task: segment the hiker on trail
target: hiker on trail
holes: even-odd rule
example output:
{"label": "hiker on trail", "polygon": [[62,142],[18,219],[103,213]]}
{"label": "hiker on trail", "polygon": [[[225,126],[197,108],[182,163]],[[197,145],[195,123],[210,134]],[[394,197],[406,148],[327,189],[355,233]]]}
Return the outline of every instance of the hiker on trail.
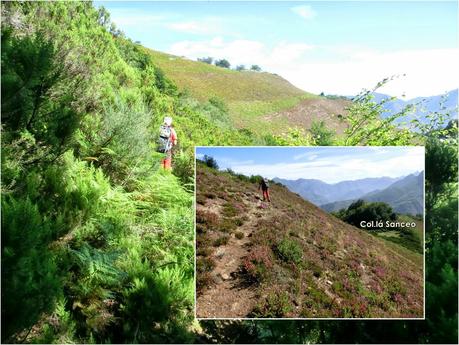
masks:
{"label": "hiker on trail", "polygon": [[163,124],[160,128],[160,134],[159,138],[158,151],[166,155],[161,160],[161,167],[167,170],[172,170],[172,149],[177,143],[177,135],[172,125],[172,117],[165,117]]}
{"label": "hiker on trail", "polygon": [[263,201],[268,200],[266,201],[271,202],[269,194],[269,186],[268,179],[266,178],[262,178],[260,182],[259,189],[261,189],[263,194]]}

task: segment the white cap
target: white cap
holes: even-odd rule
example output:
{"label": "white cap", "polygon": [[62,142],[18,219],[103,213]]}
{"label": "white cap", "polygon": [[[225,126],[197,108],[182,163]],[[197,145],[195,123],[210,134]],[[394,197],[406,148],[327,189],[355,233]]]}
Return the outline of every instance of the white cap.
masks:
{"label": "white cap", "polygon": [[172,123],[172,118],[170,117],[165,117],[164,120],[164,124],[168,125],[169,127]]}

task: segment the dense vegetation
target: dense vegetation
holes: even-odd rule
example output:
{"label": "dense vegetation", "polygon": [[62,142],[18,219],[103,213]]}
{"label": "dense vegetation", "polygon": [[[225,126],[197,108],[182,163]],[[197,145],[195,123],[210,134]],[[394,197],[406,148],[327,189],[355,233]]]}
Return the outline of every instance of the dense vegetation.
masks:
{"label": "dense vegetation", "polygon": [[[401,245],[409,249],[422,254],[423,252],[423,216],[414,217],[408,215],[396,214],[388,204],[381,202],[367,202],[360,199],[350,204],[347,209],[343,209],[333,214],[344,221],[357,227],[367,230],[372,234]],[[397,225],[397,223],[404,223],[404,225],[393,226]],[[410,226],[406,226],[407,222]],[[364,226],[361,225],[364,221]]]}
{"label": "dense vegetation", "polygon": [[[193,215],[192,208],[193,144],[250,143],[249,139],[236,131],[215,126],[208,117],[222,111],[215,107],[206,112],[183,102],[175,87],[153,63],[151,57],[136,45],[110,29],[108,13],[94,9],[90,3],[3,3],[2,50],[2,104],[3,126],[2,159],[2,340],[23,341],[29,331],[37,342],[98,341],[125,342],[188,341],[193,307]],[[155,133],[165,115],[173,116],[181,145],[175,152],[174,175],[158,170],[160,155],[155,152]],[[151,330],[153,322],[159,326]]]}
{"label": "dense vegetation", "polygon": [[[256,137],[249,131],[233,129],[220,102],[197,101],[180,91],[156,65],[155,56],[129,40],[113,25],[104,9],[96,9],[88,2],[2,2],[2,342],[189,342],[210,340],[224,342],[408,342],[457,342],[457,156],[456,125],[442,131],[442,124],[432,113],[430,125],[422,125],[417,134],[407,130],[397,130],[391,123],[395,116],[380,121],[378,105],[372,102],[368,92],[355,100],[345,120],[347,129],[343,138],[329,144],[406,145],[415,143],[427,145],[426,169],[427,321],[357,322],[199,322],[193,320],[193,214],[192,207],[193,145],[245,145],[255,143],[282,145],[315,144],[313,136],[295,128],[287,134]],[[174,175],[158,170],[159,156],[154,150],[157,127],[165,114],[173,117],[179,140],[175,154]],[[277,100],[267,108],[297,103],[296,97]]]}
{"label": "dense vegetation", "polygon": [[343,209],[335,214],[344,221],[355,226],[359,227],[362,221],[368,222],[372,221],[381,222],[385,224],[388,221],[396,221],[396,215],[390,205],[380,202],[374,202],[368,203],[361,199],[351,203],[351,205],[347,209]]}

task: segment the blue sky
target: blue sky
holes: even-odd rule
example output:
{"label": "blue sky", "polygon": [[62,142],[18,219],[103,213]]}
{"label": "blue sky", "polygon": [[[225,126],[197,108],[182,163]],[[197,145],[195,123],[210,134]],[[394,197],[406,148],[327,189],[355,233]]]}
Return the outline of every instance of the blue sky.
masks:
{"label": "blue sky", "polygon": [[399,96],[404,93],[408,97],[426,96],[440,93],[457,87],[458,71],[455,63],[458,59],[457,3],[453,1],[447,2],[383,2],[369,1],[349,2],[345,1],[335,2],[320,1],[304,2],[224,2],[218,1],[196,2],[104,2],[96,1],[96,6],[104,5],[110,12],[112,20],[131,38],[150,48],[193,59],[208,55],[218,58],[226,58],[233,64],[259,64],[264,70],[277,73],[304,90],[317,93],[355,94],[363,88],[370,88],[384,78],[396,74],[408,74],[380,91]]}
{"label": "blue sky", "polygon": [[317,179],[329,183],[335,183],[347,180],[354,180],[371,177],[399,177],[424,170],[424,147],[418,147],[196,147],[196,157],[201,158],[206,154],[216,159],[221,170],[229,168],[239,173],[247,175],[258,174],[270,178],[278,177],[288,179]]}

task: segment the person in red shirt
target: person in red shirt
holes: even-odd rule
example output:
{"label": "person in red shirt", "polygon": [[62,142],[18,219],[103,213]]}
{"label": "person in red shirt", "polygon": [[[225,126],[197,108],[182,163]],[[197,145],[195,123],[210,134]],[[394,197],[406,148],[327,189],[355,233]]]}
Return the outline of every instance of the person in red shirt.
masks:
{"label": "person in red shirt", "polygon": [[166,170],[172,170],[172,148],[177,145],[177,136],[176,132],[172,126],[172,118],[170,117],[165,117],[164,120],[164,126],[166,126],[170,131],[170,138],[169,136],[170,143],[170,148],[166,151],[165,152],[165,156],[161,161],[161,166]]}

